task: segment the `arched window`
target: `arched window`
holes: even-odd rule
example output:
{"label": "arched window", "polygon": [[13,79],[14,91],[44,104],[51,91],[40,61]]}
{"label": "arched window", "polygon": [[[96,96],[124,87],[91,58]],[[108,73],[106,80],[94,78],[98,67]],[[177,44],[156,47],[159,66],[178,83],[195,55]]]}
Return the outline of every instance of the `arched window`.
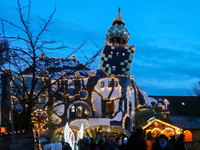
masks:
{"label": "arched window", "polygon": [[163,130],[163,134],[164,134],[168,137],[175,135],[175,133],[173,129],[171,128],[165,128],[164,132]]}
{"label": "arched window", "polygon": [[191,141],[192,141],[192,134],[189,130],[185,130],[184,133],[185,137],[184,141],[188,141],[186,142]]}
{"label": "arched window", "polygon": [[131,118],[127,117],[125,121],[125,129],[129,131],[132,131],[132,122]]}
{"label": "arched window", "polygon": [[114,109],[114,105],[112,101],[107,101],[106,104],[106,113],[111,113],[112,114]]}
{"label": "arched window", "polygon": [[89,116],[89,109],[83,104],[78,103],[78,104],[73,105],[70,110],[70,118],[84,118]]}
{"label": "arched window", "polygon": [[162,131],[158,128],[154,128],[151,132],[153,138],[158,137],[160,136],[161,132]]}

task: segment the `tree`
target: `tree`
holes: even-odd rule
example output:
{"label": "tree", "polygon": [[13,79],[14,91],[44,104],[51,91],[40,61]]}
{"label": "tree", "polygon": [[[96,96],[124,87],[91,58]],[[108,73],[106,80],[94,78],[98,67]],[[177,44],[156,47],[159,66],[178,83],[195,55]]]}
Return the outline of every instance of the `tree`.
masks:
{"label": "tree", "polygon": [[192,89],[194,94],[197,96],[200,96],[200,81],[198,81],[195,85],[194,83],[193,89]]}
{"label": "tree", "polygon": [[[23,115],[22,114],[24,123],[25,131],[32,132],[31,118],[31,114],[34,108],[38,103],[38,98],[41,98],[44,94],[48,95],[48,101],[45,102],[48,109],[52,110],[53,97],[57,92],[52,92],[51,88],[56,82],[64,76],[53,73],[55,74],[49,75],[47,70],[46,70],[37,64],[37,60],[40,59],[39,54],[44,52],[46,50],[53,50],[66,48],[74,50],[70,55],[77,51],[81,49],[82,46],[86,43],[88,39],[94,42],[89,38],[82,43],[78,48],[71,48],[67,46],[62,46],[54,48],[51,48],[50,45],[53,45],[58,42],[53,40],[47,41],[42,38],[43,32],[48,32],[48,28],[51,22],[53,16],[56,10],[56,7],[52,13],[47,20],[37,17],[40,21],[39,26],[40,28],[33,29],[31,25],[30,19],[31,1],[29,0],[28,6],[22,7],[19,0],[17,0],[18,10],[22,26],[19,26],[10,21],[3,19],[0,20],[11,25],[24,34],[16,37],[5,37],[9,39],[19,40],[23,42],[28,46],[25,48],[21,48],[23,47],[16,46],[11,49],[11,57],[10,64],[12,67],[11,81],[12,91],[12,97],[15,102],[19,102],[20,106],[16,104],[17,107],[21,107]],[[98,51],[91,58],[87,58],[86,65],[90,65],[101,52],[97,45]],[[25,76],[24,73],[28,70],[24,69],[28,66],[30,66],[28,72],[29,70],[29,76]],[[52,79],[57,75],[57,79],[52,82]],[[26,9],[27,13],[24,13]]]}
{"label": "tree", "polygon": [[5,38],[4,27],[3,21],[1,21],[2,25],[2,36],[0,33],[0,68],[2,68],[6,62],[8,62],[10,57],[9,56],[10,45],[7,39]]}
{"label": "tree", "polygon": [[8,40],[4,39],[6,38],[0,37],[0,65],[1,69],[2,67],[5,63],[9,61],[9,56],[8,58],[9,51],[10,47],[9,49],[9,44]]}

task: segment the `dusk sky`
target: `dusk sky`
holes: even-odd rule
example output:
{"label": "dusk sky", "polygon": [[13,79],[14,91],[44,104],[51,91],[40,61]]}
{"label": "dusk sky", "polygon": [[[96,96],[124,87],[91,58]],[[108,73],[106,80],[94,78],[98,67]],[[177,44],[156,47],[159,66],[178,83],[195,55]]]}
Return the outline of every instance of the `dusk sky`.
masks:
{"label": "dusk sky", "polygon": [[[196,82],[200,79],[200,0],[177,0],[125,1],[87,0],[83,1],[55,0],[32,0],[31,21],[33,30],[36,29],[35,34],[39,28],[38,22],[41,22],[36,16],[47,19],[53,11],[56,5],[56,11],[51,24],[48,29],[52,31],[44,34],[43,37],[46,40],[57,40],[70,47],[78,47],[83,41],[89,37],[101,48],[104,47],[106,32],[111,25],[113,20],[116,16],[118,11],[118,7],[120,7],[123,20],[125,21],[125,27],[130,31],[130,37],[128,45],[135,45],[136,49],[132,63],[130,74],[134,76],[135,81],[139,87],[145,91],[149,95],[161,95],[186,96],[192,93],[192,88]],[[16,0],[7,1],[0,0],[0,17],[9,20],[18,25],[20,25],[18,11],[16,10],[17,6]],[[66,49],[62,50],[45,52],[48,57],[67,57],[71,50]],[[89,57],[98,50],[92,42],[88,41],[82,49]],[[6,36],[16,36],[21,33],[15,28],[5,24],[5,32]],[[77,59],[83,63],[86,61],[80,51],[75,54]],[[100,58],[100,56],[91,68],[95,71],[97,71]],[[23,6],[26,6],[27,0],[21,0]]]}

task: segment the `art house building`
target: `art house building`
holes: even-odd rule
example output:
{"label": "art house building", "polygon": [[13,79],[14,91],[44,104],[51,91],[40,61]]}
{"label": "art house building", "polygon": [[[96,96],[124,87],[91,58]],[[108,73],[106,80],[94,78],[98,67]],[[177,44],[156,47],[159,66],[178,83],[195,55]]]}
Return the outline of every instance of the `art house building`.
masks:
{"label": "art house building", "polygon": [[[129,46],[127,44],[130,37],[129,31],[125,27],[125,23],[121,16],[120,9],[107,31],[105,44],[101,56],[98,69],[94,71],[84,65],[76,59],[75,55],[70,58],[56,58],[48,57],[43,54],[41,56],[37,61],[37,66],[40,66],[37,76],[39,80],[44,81],[48,77],[54,75],[51,82],[56,82],[50,88],[41,94],[41,97],[38,99],[34,109],[44,109],[46,103],[52,95],[53,99],[52,104],[53,119],[58,120],[55,132],[58,133],[58,139],[63,139],[64,125],[68,122],[72,130],[76,133],[83,123],[84,129],[84,134],[95,138],[99,134],[104,134],[108,132],[118,133],[131,131],[135,121],[135,115],[136,111],[141,111],[151,109],[159,108],[161,109],[160,113],[167,113],[169,102],[165,99],[158,101],[157,99],[150,97],[139,87],[137,85],[132,74],[130,76],[130,70],[135,50],[135,45]],[[28,83],[32,75],[31,68],[33,66],[29,65],[22,73],[24,78]],[[4,96],[9,91],[7,89],[2,92],[2,105],[7,100]],[[7,78],[10,73],[5,72],[2,78]],[[12,83],[4,83],[4,86],[11,85],[12,87]],[[14,91],[10,91],[12,96],[14,95]],[[11,96],[13,100],[15,98]]]}

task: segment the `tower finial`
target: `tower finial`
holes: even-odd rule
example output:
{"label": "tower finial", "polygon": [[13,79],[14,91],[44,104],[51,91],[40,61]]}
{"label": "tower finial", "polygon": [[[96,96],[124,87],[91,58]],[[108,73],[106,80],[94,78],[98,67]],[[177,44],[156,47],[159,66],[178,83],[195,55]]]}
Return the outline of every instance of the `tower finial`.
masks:
{"label": "tower finial", "polygon": [[118,11],[119,13],[121,9],[121,8],[119,6]]}

